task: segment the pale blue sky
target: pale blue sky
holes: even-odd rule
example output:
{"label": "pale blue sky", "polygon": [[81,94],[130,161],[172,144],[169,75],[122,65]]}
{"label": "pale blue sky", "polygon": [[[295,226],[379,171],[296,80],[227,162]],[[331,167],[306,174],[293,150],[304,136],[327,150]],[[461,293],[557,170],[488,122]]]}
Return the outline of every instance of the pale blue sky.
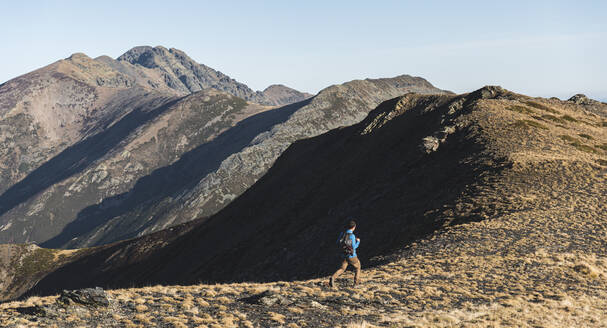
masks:
{"label": "pale blue sky", "polygon": [[105,54],[114,58],[136,45],[159,45],[181,49],[197,61],[219,70],[257,90],[274,83],[282,83],[300,90],[314,93],[329,85],[367,77],[389,77],[401,74],[422,76],[438,87],[459,92],[467,92],[489,84],[497,84],[514,91],[536,96],[554,96],[565,98],[580,92],[597,99],[607,100],[607,1],[312,1],[149,1],[3,1],[0,5],[0,24],[3,48],[1,54],[0,83],[78,52],[94,57]]}

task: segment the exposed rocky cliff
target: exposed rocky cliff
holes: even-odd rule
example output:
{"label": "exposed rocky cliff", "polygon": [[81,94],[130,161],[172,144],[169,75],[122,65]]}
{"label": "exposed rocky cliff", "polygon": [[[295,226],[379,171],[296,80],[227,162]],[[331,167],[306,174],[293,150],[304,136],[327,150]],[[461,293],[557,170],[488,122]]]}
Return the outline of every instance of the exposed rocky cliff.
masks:
{"label": "exposed rocky cliff", "polygon": [[[360,123],[296,142],[287,149],[261,179],[224,209],[209,219],[194,221],[139,238],[84,251],[84,256],[47,275],[31,292],[37,294],[52,294],[63,288],[79,288],[99,285],[108,287],[176,283],[277,280],[302,279],[328,273],[333,269],[336,234],[347,217],[357,217],[362,242],[359,254],[364,264],[373,265],[390,260],[390,253],[411,256],[412,263],[427,253],[443,260],[446,253],[486,258],[497,253],[516,260],[536,256],[538,248],[567,253],[583,252],[605,257],[604,243],[607,196],[605,181],[607,162],[607,117],[592,112],[575,102],[525,97],[496,87],[487,87],[471,93],[457,96],[408,94],[385,102]],[[403,253],[403,247],[421,239],[424,245],[417,253]],[[509,264],[493,261],[497,268],[511,270]],[[477,263],[462,257],[462,263]],[[487,220],[486,224],[470,224]]]}

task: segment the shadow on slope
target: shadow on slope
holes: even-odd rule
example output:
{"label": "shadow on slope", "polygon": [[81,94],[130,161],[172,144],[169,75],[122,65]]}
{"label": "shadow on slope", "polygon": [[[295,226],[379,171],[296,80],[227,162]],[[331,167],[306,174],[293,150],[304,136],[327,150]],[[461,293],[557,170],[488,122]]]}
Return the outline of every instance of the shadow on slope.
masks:
{"label": "shadow on slope", "polygon": [[[139,179],[130,191],[105,199],[99,204],[90,206],[82,210],[76,219],[67,225],[59,235],[41,244],[42,247],[54,248],[66,246],[72,239],[95,231],[96,228],[104,224],[111,219],[162,200],[167,197],[175,195],[195,187],[201,179],[218,168],[227,157],[242,150],[258,135],[285,121],[296,111],[310,102],[309,99],[300,102],[264,112],[245,119],[207,143],[201,145],[181,156],[179,160],[172,164],[155,170],[150,174]],[[118,240],[131,238],[155,222],[151,220],[146,224],[142,223],[136,231],[120,236],[111,236]],[[133,225],[141,221],[133,220]]]}
{"label": "shadow on slope", "polygon": [[[264,281],[304,279],[329,273],[334,270],[338,260],[335,243],[342,224],[348,216],[355,216],[358,222],[357,234],[361,239],[359,254],[364,266],[376,263],[370,259],[387,255],[453,222],[461,223],[481,219],[485,213],[460,211],[458,207],[471,198],[509,164],[486,150],[482,135],[474,124],[458,129],[434,152],[427,154],[419,149],[423,138],[443,128],[441,122],[458,96],[422,96],[409,94],[410,106],[404,113],[390,116],[400,99],[384,102],[361,123],[294,143],[282,155],[263,178],[223,210],[209,219],[196,221],[135,239],[92,250],[90,254],[48,275],[30,292],[36,294],[52,294],[62,289],[101,286],[111,288],[163,284],[182,284],[202,282]],[[363,130],[383,116],[388,122],[364,135]],[[458,115],[471,108],[465,105]]]}
{"label": "shadow on slope", "polygon": [[30,173],[25,178],[9,188],[0,197],[0,216],[39,193],[45,190],[56,183],[66,179],[75,174],[81,172],[98,159],[102,157],[111,150],[134,130],[160,115],[180,99],[173,99],[151,110],[145,110],[145,105],[136,108],[110,127],[106,127],[102,132],[85,139],[66,149]]}

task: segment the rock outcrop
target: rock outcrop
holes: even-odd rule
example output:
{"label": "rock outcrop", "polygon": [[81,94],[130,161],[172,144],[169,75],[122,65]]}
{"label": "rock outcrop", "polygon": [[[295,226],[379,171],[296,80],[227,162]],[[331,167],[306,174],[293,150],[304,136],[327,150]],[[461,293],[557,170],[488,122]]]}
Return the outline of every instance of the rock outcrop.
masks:
{"label": "rock outcrop", "polygon": [[109,306],[109,301],[107,295],[103,289],[99,287],[94,288],[88,288],[77,290],[63,290],[57,299],[57,303],[65,306],[69,306],[73,304],[84,306],[93,307],[105,307]]}

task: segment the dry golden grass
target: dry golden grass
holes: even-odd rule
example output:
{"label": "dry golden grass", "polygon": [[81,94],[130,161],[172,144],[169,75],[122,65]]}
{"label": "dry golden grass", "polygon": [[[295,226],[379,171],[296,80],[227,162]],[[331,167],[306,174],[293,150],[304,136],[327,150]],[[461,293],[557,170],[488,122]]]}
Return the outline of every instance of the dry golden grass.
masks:
{"label": "dry golden grass", "polygon": [[349,323],[344,326],[344,328],[371,328],[376,327],[370,324],[365,321],[360,321],[362,322],[357,322]]}
{"label": "dry golden grass", "polygon": [[187,320],[185,320],[182,318],[177,317],[173,316],[167,316],[163,318],[163,320],[164,322],[173,326],[174,327],[179,327],[179,328],[183,327],[187,327],[186,322],[187,324]]}
{"label": "dry golden grass", "polygon": [[199,299],[196,299],[197,304],[203,307],[207,307],[211,305],[205,300],[201,298],[197,298]]}
{"label": "dry golden grass", "polygon": [[142,304],[140,304],[135,306],[135,310],[138,312],[144,312],[148,310],[148,307]]}
{"label": "dry golden grass", "polygon": [[148,314],[139,313],[134,315],[134,319],[139,322],[140,322],[145,325],[148,326],[152,325],[152,322]]}
{"label": "dry golden grass", "polygon": [[268,312],[268,315],[270,319],[279,323],[284,324],[285,322],[285,316],[281,314],[273,312]]}
{"label": "dry golden grass", "polygon": [[302,314],[306,311],[304,309],[296,307],[291,307],[287,308],[287,310],[296,314]]}
{"label": "dry golden grass", "polygon": [[214,300],[217,302],[221,304],[228,304],[233,302],[233,300],[227,297],[223,296],[222,297],[218,297]]}

